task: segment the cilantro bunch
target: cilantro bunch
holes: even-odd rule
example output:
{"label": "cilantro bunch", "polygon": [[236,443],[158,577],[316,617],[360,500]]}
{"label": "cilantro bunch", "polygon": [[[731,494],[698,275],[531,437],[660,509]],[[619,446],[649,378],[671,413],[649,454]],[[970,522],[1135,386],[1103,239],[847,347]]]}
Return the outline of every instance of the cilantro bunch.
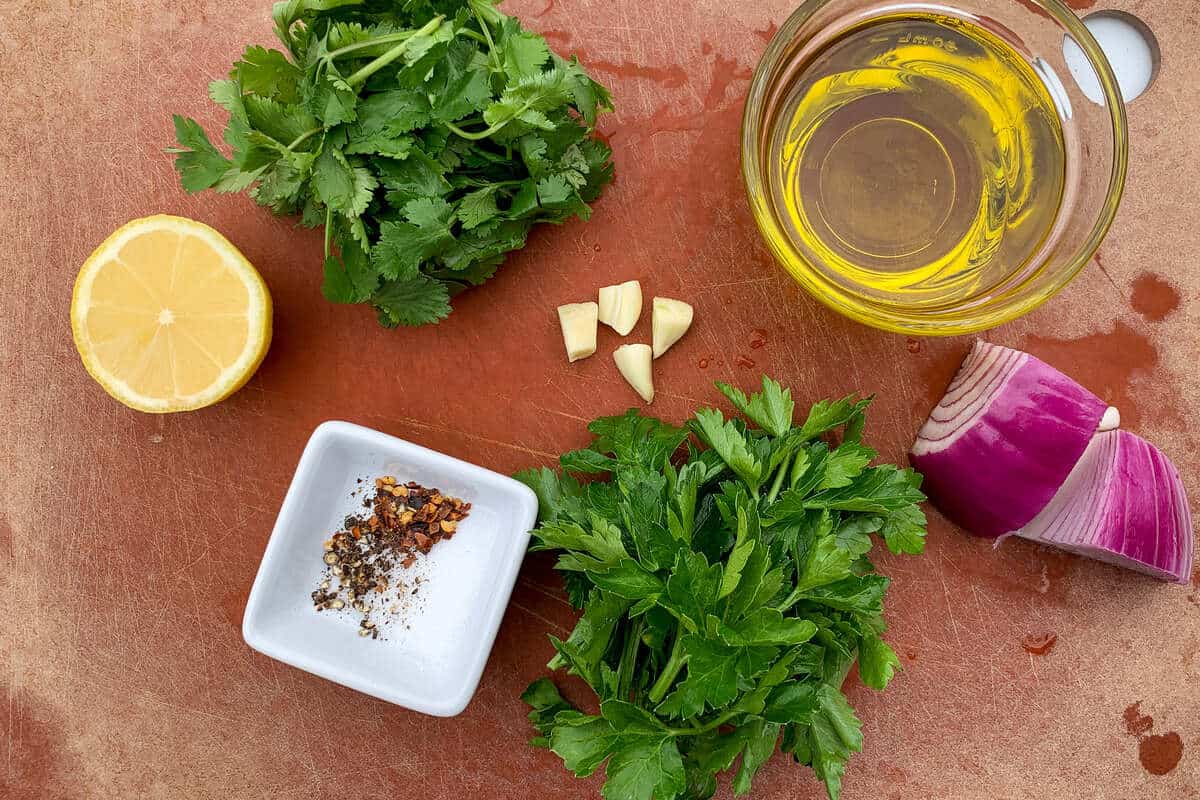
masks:
{"label": "cilantro bunch", "polygon": [[[716,776],[740,761],[732,782],[735,794],[749,793],[755,773],[777,748],[810,766],[837,800],[846,761],[863,743],[859,721],[840,688],[854,661],[864,684],[883,690],[900,662],[884,640],[883,599],[889,580],[876,573],[868,556],[877,537],[894,553],[921,553],[926,529],[919,473],[889,465],[868,466],[877,454],[860,442],[868,400],[820,401],[797,426],[791,392],[765,377],[761,393],[748,396],[730,385],[717,385],[755,427],[705,408],[683,429],[633,412],[591,422],[592,447],[561,456],[562,475],[543,468],[518,475],[538,494],[542,511],[533,549],[555,551],[570,599],[584,613],[566,641],[550,637],[557,653],[548,666],[583,678],[599,698],[599,715],[582,713],[564,700],[550,679],[538,679],[523,695],[539,735],[532,743],[552,749],[577,776],[588,776],[606,763],[605,800],[707,799],[717,791]],[[583,483],[569,473],[593,475]]]}
{"label": "cilantro bunch", "polygon": [[372,303],[385,326],[427,324],[447,317],[452,295],[490,279],[509,251],[523,247],[534,224],[589,217],[590,206],[613,176],[610,149],[592,135],[598,112],[612,110],[609,95],[577,62],[552,54],[545,40],[496,9],[492,0],[287,0],[274,4],[275,30],[287,52],[250,46],[225,79],[210,84],[210,97],[230,113],[224,137],[233,157],[223,154],[194,120],[176,116],[176,166],[186,191],[246,192],[279,215],[301,215],[302,225],[325,228],[324,295],[335,303]]}

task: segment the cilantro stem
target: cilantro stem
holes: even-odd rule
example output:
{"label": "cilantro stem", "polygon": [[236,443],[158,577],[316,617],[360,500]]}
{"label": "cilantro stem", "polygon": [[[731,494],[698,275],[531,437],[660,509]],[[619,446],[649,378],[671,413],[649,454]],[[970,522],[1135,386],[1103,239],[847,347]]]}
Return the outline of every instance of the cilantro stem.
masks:
{"label": "cilantro stem", "polygon": [[457,135],[468,140],[476,141],[489,137],[497,132],[510,122],[518,117],[533,106],[532,100],[523,104],[519,110],[504,119],[499,121],[483,131],[475,132],[469,132],[462,129],[450,122],[443,123],[447,128]]}
{"label": "cilantro stem", "polygon": [[649,691],[648,698],[652,704],[657,705],[663,698],[687,660],[682,651],[682,634],[677,634],[668,660],[662,672]]}
{"label": "cilantro stem", "polygon": [[414,36],[417,32],[409,30],[396,33],[383,35],[344,46],[328,53],[324,57],[327,61],[331,61],[342,56],[356,51],[394,42],[404,41]]}
{"label": "cilantro stem", "polygon": [[308,139],[324,130],[322,126],[318,126],[302,133],[286,147],[286,152],[291,152],[298,146]]}
{"label": "cilantro stem", "polygon": [[444,17],[439,15],[421,28],[413,32],[397,45],[372,61],[351,75],[345,82],[352,87],[358,87],[374,74],[399,58],[404,54],[412,40],[421,36],[426,36],[436,31],[441,25]]}
{"label": "cilantro stem", "polygon": [[502,68],[497,56],[494,42],[491,35],[489,26],[480,12],[474,3],[471,4],[472,11],[478,22],[489,51],[489,62],[493,71],[501,71]]}
{"label": "cilantro stem", "polygon": [[331,252],[332,222],[333,209],[327,205],[326,212],[326,221],[324,227],[324,254],[326,259],[330,258]]}

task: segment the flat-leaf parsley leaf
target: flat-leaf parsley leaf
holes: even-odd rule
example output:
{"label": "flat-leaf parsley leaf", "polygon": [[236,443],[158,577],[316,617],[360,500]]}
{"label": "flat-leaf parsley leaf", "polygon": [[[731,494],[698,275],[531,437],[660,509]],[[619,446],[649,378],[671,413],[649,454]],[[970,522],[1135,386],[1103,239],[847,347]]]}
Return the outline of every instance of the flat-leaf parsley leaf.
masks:
{"label": "flat-leaf parsley leaf", "polygon": [[[766,377],[761,392],[750,395],[725,385],[719,387],[756,427],[707,408],[697,412],[689,427],[709,449],[685,445],[688,431],[632,412],[592,422],[592,447],[562,456],[562,476],[542,467],[516,476],[536,491],[542,506],[532,549],[556,552],[570,598],[584,613],[566,641],[550,637],[557,653],[547,666],[583,677],[600,701],[600,715],[583,714],[563,699],[547,677],[535,681],[524,694],[537,735],[532,744],[550,749],[579,777],[606,768],[605,800],[702,800],[717,792],[717,775],[738,765],[731,784],[736,795],[748,794],[757,771],[778,749],[811,768],[837,800],[846,763],[862,746],[861,724],[840,688],[855,660],[863,683],[882,691],[901,665],[884,639],[883,600],[889,579],[875,573],[866,556],[880,538],[895,553],[921,553],[925,532],[920,475],[891,465],[869,466],[876,454],[859,441],[868,400],[853,397],[817,403],[798,425],[791,393]],[[568,472],[590,476],[585,484]]]}

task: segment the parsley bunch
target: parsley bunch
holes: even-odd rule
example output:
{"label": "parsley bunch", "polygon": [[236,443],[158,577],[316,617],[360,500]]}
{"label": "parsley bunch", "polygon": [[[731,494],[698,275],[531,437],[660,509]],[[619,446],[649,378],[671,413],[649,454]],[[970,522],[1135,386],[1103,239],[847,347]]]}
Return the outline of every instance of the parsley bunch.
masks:
{"label": "parsley bunch", "polygon": [[[794,425],[792,393],[766,377],[761,392],[748,397],[735,387],[717,385],[755,427],[711,409],[698,411],[685,429],[631,412],[591,422],[592,447],[561,456],[562,475],[543,468],[518,475],[538,494],[542,511],[533,549],[556,551],[570,600],[584,612],[567,640],[550,637],[557,653],[549,664],[585,680],[599,698],[599,715],[583,714],[564,700],[550,679],[538,679],[523,695],[539,735],[532,743],[552,749],[577,776],[588,776],[607,762],[606,800],[706,799],[716,793],[716,775],[741,760],[732,782],[735,794],[749,793],[755,772],[778,748],[811,768],[837,800],[846,761],[862,746],[861,724],[839,688],[855,660],[863,683],[883,690],[900,662],[883,639],[883,599],[889,580],[876,573],[868,556],[876,534],[894,553],[920,553],[925,545],[920,474],[890,465],[868,466],[877,454],[860,442],[868,399],[817,402],[801,425]],[[592,474],[596,479],[582,483],[569,473]],[[707,448],[693,445],[690,432]]]}
{"label": "parsley bunch", "polygon": [[286,0],[274,4],[275,31],[287,52],[250,46],[225,79],[210,84],[209,96],[231,114],[224,136],[233,158],[224,156],[194,120],[176,116],[176,166],[186,191],[249,192],[254,200],[281,215],[301,215],[302,225],[325,227],[324,295],[335,303],[372,303],[385,326],[428,324],[447,317],[452,295],[490,279],[509,251],[521,248],[537,222],[561,223],[574,216],[588,218],[591,203],[612,179],[611,150],[592,135],[598,112],[612,110],[609,95],[577,62],[552,54],[545,40],[494,8],[493,0]]}

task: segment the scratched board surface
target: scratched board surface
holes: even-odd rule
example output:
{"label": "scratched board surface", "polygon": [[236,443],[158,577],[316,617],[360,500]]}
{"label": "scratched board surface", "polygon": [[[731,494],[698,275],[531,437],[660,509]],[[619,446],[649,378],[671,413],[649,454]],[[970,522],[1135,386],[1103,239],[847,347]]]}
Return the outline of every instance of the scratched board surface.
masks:
{"label": "scratched board surface", "polygon": [[[204,93],[247,43],[270,40],[266,1],[1,0],[0,65],[7,100],[0,121],[0,221],[8,251],[0,294],[0,620],[0,798],[305,797],[351,785],[356,797],[595,797],[600,781],[576,782],[550,753],[529,749],[520,691],[552,655],[546,633],[564,634],[575,618],[545,557],[528,558],[475,701],[457,720],[425,718],[256,655],[240,639],[242,606],[292,471],[312,427],[331,417],[358,422],[505,472],[544,463],[586,441],[585,421],[629,407],[634,398],[605,353],[568,368],[552,308],[588,297],[598,285],[637,277],[648,292],[689,299],[697,308],[696,327],[658,366],[656,414],[679,421],[699,404],[719,402],[714,379],[750,386],[767,371],[808,400],[855,391],[878,394],[868,434],[888,459],[899,459],[969,346],[969,340],[914,341],[845,322],[801,293],[773,264],[754,231],[737,170],[738,125],[751,69],[791,2],[524,0],[509,5],[564,53],[576,52],[613,89],[618,110],[602,122],[620,173],[590,222],[540,231],[486,289],[462,296],[451,319],[433,329],[382,331],[365,308],[335,307],[320,298],[320,240],[235,196],[185,196],[166,157],[172,111],[223,123]],[[1200,594],[1017,541],[995,549],[932,516],[927,555],[880,562],[892,579],[888,635],[905,669],[882,696],[852,681],[846,688],[864,721],[866,749],[850,763],[845,798],[1055,798],[1115,800],[1200,797]],[[1081,278],[1045,308],[988,336],[1063,366],[1123,411],[1128,427],[1158,442],[1177,460],[1194,501],[1200,498],[1200,442],[1188,404],[1200,392],[1195,133],[1200,120],[1194,76],[1200,15],[1193,3],[1122,2],[1159,33],[1164,67],[1156,84],[1129,109],[1133,151],[1128,195],[1112,234]],[[276,300],[275,344],[256,378],[228,402],[194,414],[153,418],[117,406],[85,375],[72,347],[67,315],[73,274],[91,249],[126,219],[159,211],[192,216],[222,229],[262,271]],[[818,797],[815,780],[777,757],[757,784],[760,798]],[[647,313],[634,337],[649,337]]]}

